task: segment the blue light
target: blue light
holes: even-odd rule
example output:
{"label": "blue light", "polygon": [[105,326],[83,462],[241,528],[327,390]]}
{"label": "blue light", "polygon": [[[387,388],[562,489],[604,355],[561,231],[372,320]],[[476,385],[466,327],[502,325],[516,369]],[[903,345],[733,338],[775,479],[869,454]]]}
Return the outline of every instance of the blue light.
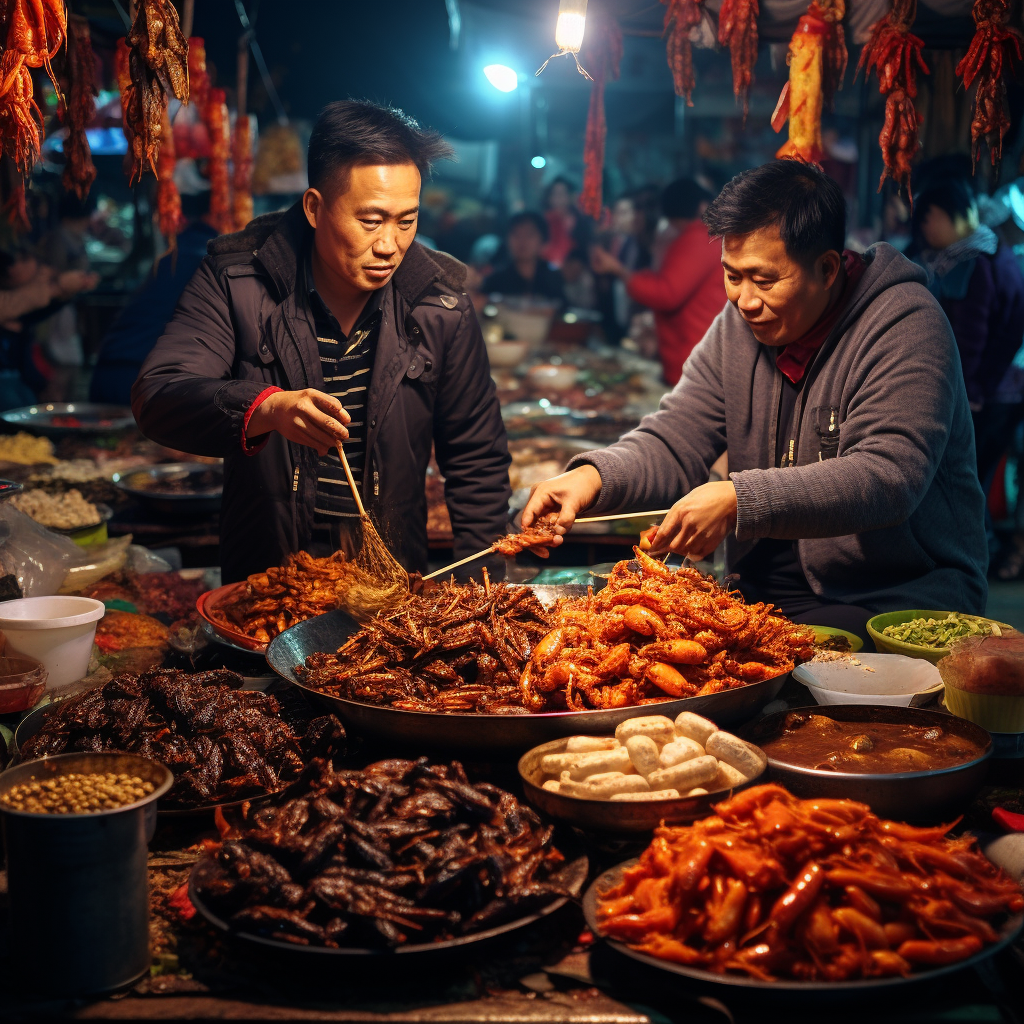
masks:
{"label": "blue light", "polygon": [[536,169],[543,169],[546,165],[546,161],[545,157],[540,155],[532,157],[531,161],[531,166]]}
{"label": "blue light", "polygon": [[518,86],[518,75],[512,68],[501,64],[490,64],[483,68],[484,75],[492,86],[499,91],[505,93],[514,91]]}

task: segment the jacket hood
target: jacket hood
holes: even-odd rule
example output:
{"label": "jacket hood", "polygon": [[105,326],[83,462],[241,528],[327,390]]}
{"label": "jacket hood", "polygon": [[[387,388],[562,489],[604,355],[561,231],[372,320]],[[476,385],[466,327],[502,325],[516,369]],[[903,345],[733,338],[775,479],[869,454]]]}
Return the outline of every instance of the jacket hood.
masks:
{"label": "jacket hood", "polygon": [[960,265],[983,255],[995,255],[999,245],[998,237],[990,227],[981,224],[976,230],[966,237],[941,250],[927,250],[921,254],[921,261],[924,266],[930,282],[933,276],[943,277]]}
{"label": "jacket hood", "polygon": [[888,243],[880,242],[869,247],[863,255],[867,265],[846,309],[837,326],[842,333],[884,292],[896,285],[915,283],[926,287],[927,279],[925,271]]}
{"label": "jacket hood", "polygon": [[[303,212],[300,200],[286,210],[262,215],[254,219],[241,231],[213,238],[208,244],[207,251],[210,256],[244,255],[257,260],[275,282],[281,299],[295,290],[298,267],[314,232]],[[393,285],[410,306],[415,306],[436,284],[460,293],[465,289],[467,267],[449,254],[429,249],[414,241],[392,278]]]}

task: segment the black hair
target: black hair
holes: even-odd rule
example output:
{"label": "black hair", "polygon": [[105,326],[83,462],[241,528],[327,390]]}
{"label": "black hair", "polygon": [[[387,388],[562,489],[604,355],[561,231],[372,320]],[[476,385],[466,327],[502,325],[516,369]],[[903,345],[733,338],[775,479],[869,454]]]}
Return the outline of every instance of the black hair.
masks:
{"label": "black hair", "polygon": [[684,177],[671,182],[661,193],[660,201],[662,214],[669,219],[691,219],[696,216],[701,203],[710,203],[714,196],[692,177]]}
{"label": "black hair", "polygon": [[818,168],[793,160],[775,160],[741,173],[730,180],[709,206],[702,219],[711,234],[716,237],[745,234],[771,226],[777,226],[786,251],[791,258],[807,264],[831,249],[842,254],[846,233],[846,203],[839,185]]}
{"label": "black hair", "polygon": [[570,180],[563,176],[558,176],[547,185],[544,191],[543,199],[545,208],[547,207],[552,192],[557,185],[563,185],[571,195],[578,191],[576,185]]}
{"label": "black hair", "polygon": [[929,210],[933,207],[937,207],[949,215],[950,219],[967,218],[976,205],[976,198],[969,181],[962,177],[938,177],[933,175],[915,195],[911,222],[913,234],[917,238]]}
{"label": "black hair", "polygon": [[416,121],[397,108],[383,106],[367,101],[346,100],[329,103],[320,113],[311,132],[308,148],[308,179],[311,187],[321,189],[331,178],[357,164],[374,164],[393,165],[412,162],[425,178],[435,161],[452,157],[455,151],[436,131],[422,129]]}
{"label": "black hair", "polygon": [[549,231],[547,223],[545,219],[541,214],[534,211],[522,211],[509,218],[506,228],[506,238],[516,228],[522,224],[529,223],[535,226],[545,243],[549,240]]}

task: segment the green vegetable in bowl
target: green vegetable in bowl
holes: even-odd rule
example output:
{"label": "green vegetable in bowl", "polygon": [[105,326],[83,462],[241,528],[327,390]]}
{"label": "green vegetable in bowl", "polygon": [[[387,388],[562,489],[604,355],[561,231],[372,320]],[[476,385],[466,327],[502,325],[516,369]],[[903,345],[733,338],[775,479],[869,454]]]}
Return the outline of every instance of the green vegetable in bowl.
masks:
{"label": "green vegetable in bowl", "polygon": [[944,619],[920,618],[887,626],[881,631],[883,636],[902,642],[936,649],[948,647],[952,642],[966,636],[1002,635],[998,624],[976,616],[951,613]]}

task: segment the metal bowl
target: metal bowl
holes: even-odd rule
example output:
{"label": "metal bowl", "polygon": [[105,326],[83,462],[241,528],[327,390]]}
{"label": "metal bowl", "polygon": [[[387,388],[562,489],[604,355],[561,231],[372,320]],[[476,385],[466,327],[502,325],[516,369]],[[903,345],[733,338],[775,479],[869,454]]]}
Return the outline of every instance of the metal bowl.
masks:
{"label": "metal bowl", "polygon": [[[673,718],[683,711],[693,711],[724,726],[749,720],[778,694],[790,674],[703,696],[667,700],[653,704],[614,709],[513,715],[458,714],[408,711],[347,700],[306,686],[295,676],[294,667],[304,664],[311,653],[336,651],[361,626],[343,612],[333,611],[295,625],[273,639],[265,652],[269,666],[285,679],[303,689],[337,713],[347,727],[360,734],[384,738],[422,749],[471,750],[519,752],[550,740],[579,734],[611,735],[619,723],[638,714],[663,714]],[[541,601],[553,591],[571,595],[586,588],[554,587],[535,587]]]}
{"label": "metal bowl", "polygon": [[[220,511],[223,486],[223,466],[217,463],[184,462],[164,464],[112,474],[112,480],[117,487],[157,511],[174,515],[187,514],[207,514]],[[153,482],[171,479],[183,480],[187,483],[207,473],[212,473],[220,478],[220,484],[214,486],[200,485],[197,480],[192,488],[181,493],[173,493],[152,490]]]}
{"label": "metal bowl", "polygon": [[[999,930],[999,940],[971,957],[955,963],[913,973],[907,977],[890,977],[841,982],[784,980],[764,981],[740,974],[722,974],[658,958],[635,949],[618,940],[604,939],[614,950],[640,963],[681,977],[689,988],[740,997],[745,993],[760,1000],[777,996],[788,1011],[787,1016],[792,1017],[793,1004],[801,998],[813,1001],[833,1001],[887,994],[921,984],[934,984],[937,978],[979,965],[1013,942],[1024,924],[1024,914],[1017,914],[1008,918]],[[597,878],[588,889],[583,898],[583,912],[588,925],[596,936],[602,936],[596,914],[598,897],[620,882],[623,871],[638,862],[634,859],[614,867]]]}
{"label": "metal bowl", "polygon": [[[519,759],[518,768],[528,802],[553,818],[583,830],[610,833],[648,833],[661,824],[685,824],[713,814],[715,804],[756,781],[761,775],[734,789],[726,789],[700,796],[652,801],[626,801],[590,800],[569,796],[543,789],[540,762],[544,755],[564,752],[568,738],[560,738],[533,748]],[[642,714],[646,707],[631,709]]]}
{"label": "metal bowl", "polygon": [[0,419],[12,426],[26,429],[34,433],[52,436],[63,436],[71,434],[98,434],[118,432],[136,427],[135,419],[130,408],[116,405],[75,402],[71,403],[44,403],[8,410],[0,413]]}
{"label": "metal bowl", "polygon": [[[984,751],[977,759],[949,768],[909,772],[868,774],[806,768],[773,758],[768,750],[768,778],[783,785],[798,797],[846,798],[867,803],[879,817],[905,821],[940,822],[962,811],[985,781],[993,748],[990,735],[978,726],[948,714],[919,708],[875,705],[826,705],[802,710],[839,721],[863,723],[894,723],[930,727],[937,726],[976,743]],[[759,720],[743,734],[753,742],[762,743],[779,731],[790,711],[782,711]]]}
{"label": "metal bowl", "polygon": [[210,616],[210,609],[231,597],[246,586],[245,581],[225,585],[200,595],[196,602],[197,611],[203,621],[204,626],[208,626],[209,630],[203,629],[207,635],[212,631],[216,640],[236,649],[258,654],[264,654],[268,643],[255,640],[239,630],[232,629]]}

